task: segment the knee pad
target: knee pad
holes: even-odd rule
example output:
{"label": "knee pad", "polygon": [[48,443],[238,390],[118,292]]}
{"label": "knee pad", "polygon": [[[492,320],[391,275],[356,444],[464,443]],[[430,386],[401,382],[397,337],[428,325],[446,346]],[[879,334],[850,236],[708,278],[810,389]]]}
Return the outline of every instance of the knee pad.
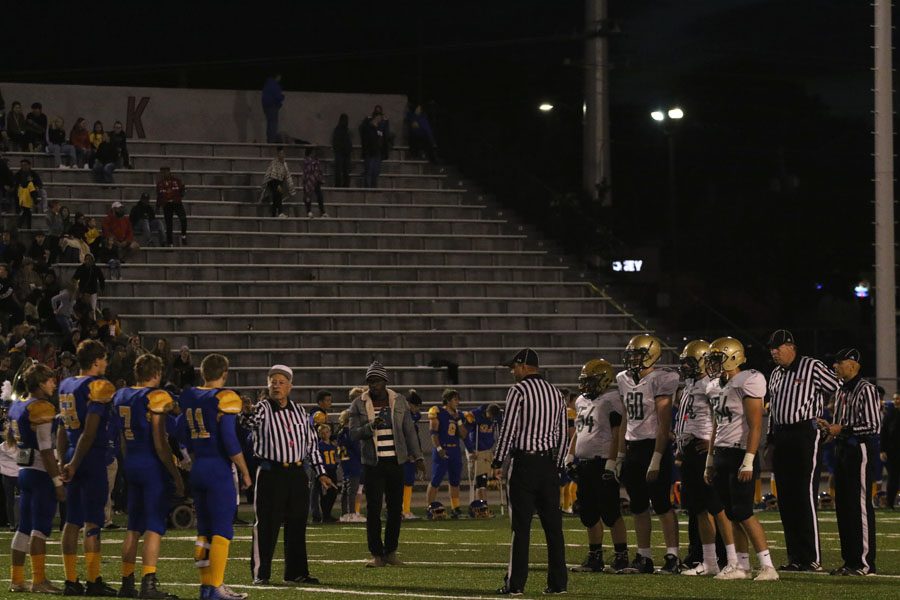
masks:
{"label": "knee pad", "polygon": [[208,538],[200,535],[195,542],[194,553],[194,557],[195,567],[201,568],[210,566],[209,557],[210,544]]}
{"label": "knee pad", "polygon": [[37,530],[32,530],[31,533],[31,537],[46,540],[48,536],[41,531]]}
{"label": "knee pad", "polygon": [[101,531],[102,531],[100,527],[93,527],[89,529],[85,529],[85,537],[95,537],[100,538]]}
{"label": "knee pad", "polygon": [[16,531],[11,543],[11,549],[19,552],[28,553],[30,548],[30,536],[20,531]]}
{"label": "knee pad", "polygon": [[486,474],[482,474],[475,477],[475,489],[482,489],[487,488],[488,484],[488,478]]}

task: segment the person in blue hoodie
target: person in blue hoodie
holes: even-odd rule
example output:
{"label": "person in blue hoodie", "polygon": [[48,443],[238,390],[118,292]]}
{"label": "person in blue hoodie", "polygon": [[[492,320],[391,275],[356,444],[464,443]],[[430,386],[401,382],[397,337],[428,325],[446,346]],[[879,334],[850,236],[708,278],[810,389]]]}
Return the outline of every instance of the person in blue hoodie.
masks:
{"label": "person in blue hoodie", "polygon": [[279,112],[284,100],[284,96],[281,84],[281,74],[274,74],[267,79],[262,90],[262,106],[266,120],[266,137],[267,143],[277,143],[278,125],[278,120]]}

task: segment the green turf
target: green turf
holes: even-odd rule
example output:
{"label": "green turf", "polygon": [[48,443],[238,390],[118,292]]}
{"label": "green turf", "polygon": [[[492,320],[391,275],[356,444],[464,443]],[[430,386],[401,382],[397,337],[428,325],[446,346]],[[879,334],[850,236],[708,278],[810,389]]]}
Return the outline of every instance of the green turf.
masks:
{"label": "green turf", "polygon": [[[298,598],[313,599],[365,598],[370,599],[407,598],[429,599],[494,597],[494,590],[501,584],[508,555],[509,530],[506,519],[499,516],[491,520],[415,521],[404,523],[399,554],[407,566],[368,570],[362,566],[367,557],[364,524],[311,525],[308,534],[311,573],[322,581],[321,586],[273,586],[261,588],[251,586],[249,564],[251,528],[238,526],[225,581],[237,590],[250,592],[252,599]],[[792,600],[837,598],[900,599],[900,514],[878,511],[878,577],[842,578],[823,575],[785,574],[780,582],[755,583],[751,581],[723,582],[705,578],[655,575],[626,576],[570,573],[568,598],[788,598]],[[199,592],[192,561],[193,539],[191,531],[171,531],[164,543],[158,574],[166,589],[185,598],[196,598]],[[535,521],[527,597],[538,597],[545,584],[545,553],[543,535]],[[820,518],[825,568],[839,566],[839,545],[834,512],[822,512]],[[120,577],[118,554],[122,531],[103,533],[103,577],[116,585]],[[564,524],[569,565],[580,563],[585,551],[586,535],[577,518],[566,517]],[[777,513],[759,513],[766,529],[776,565],[785,560],[783,537]],[[63,578],[57,532],[49,547],[48,570],[51,579],[58,582]],[[10,532],[0,533],[0,562],[4,577],[8,577]],[[659,561],[663,553],[661,536],[654,530],[654,557]],[[280,581],[283,563],[277,559],[273,571],[273,583]],[[0,597],[23,597],[5,592]],[[633,534],[629,539],[633,551]]]}

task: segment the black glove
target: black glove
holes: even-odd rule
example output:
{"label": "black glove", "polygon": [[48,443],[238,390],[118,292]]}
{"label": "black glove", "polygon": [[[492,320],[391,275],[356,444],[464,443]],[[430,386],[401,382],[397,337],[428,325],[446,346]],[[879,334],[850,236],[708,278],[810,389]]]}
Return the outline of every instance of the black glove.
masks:
{"label": "black glove", "polygon": [[614,481],[616,480],[616,476],[614,472],[608,470],[604,470],[601,475],[601,479],[604,481]]}

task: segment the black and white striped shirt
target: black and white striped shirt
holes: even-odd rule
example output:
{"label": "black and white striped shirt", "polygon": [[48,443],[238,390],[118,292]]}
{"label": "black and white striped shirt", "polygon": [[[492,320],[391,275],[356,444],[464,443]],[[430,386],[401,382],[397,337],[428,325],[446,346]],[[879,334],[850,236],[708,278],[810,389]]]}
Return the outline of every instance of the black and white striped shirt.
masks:
{"label": "black and white striped shirt", "polygon": [[880,433],[881,427],[881,415],[879,394],[875,385],[861,378],[857,377],[841,386],[836,394],[834,422],[842,425],[841,437],[848,436],[855,436],[876,435]]}
{"label": "black and white striped shirt", "polygon": [[836,391],[840,384],[837,376],[819,360],[804,356],[798,356],[792,364],[787,367],[776,366],[769,377],[770,411],[773,424],[786,425],[813,419],[822,415],[825,399],[829,397]]}
{"label": "black and white striped shirt", "polygon": [[500,464],[515,450],[531,452],[556,451],[558,464],[562,466],[568,451],[569,441],[567,430],[566,404],[559,390],[539,375],[528,375],[509,390],[506,401],[506,409],[493,459],[495,464]]}
{"label": "black and white striped shirt", "polygon": [[267,399],[259,402],[255,405],[252,413],[241,416],[241,424],[252,432],[253,451],[255,457],[276,463],[287,464],[303,462],[311,465],[317,476],[325,474],[322,458],[318,448],[318,437],[311,425],[305,410],[299,405],[289,400],[284,408],[278,407],[277,403]]}

